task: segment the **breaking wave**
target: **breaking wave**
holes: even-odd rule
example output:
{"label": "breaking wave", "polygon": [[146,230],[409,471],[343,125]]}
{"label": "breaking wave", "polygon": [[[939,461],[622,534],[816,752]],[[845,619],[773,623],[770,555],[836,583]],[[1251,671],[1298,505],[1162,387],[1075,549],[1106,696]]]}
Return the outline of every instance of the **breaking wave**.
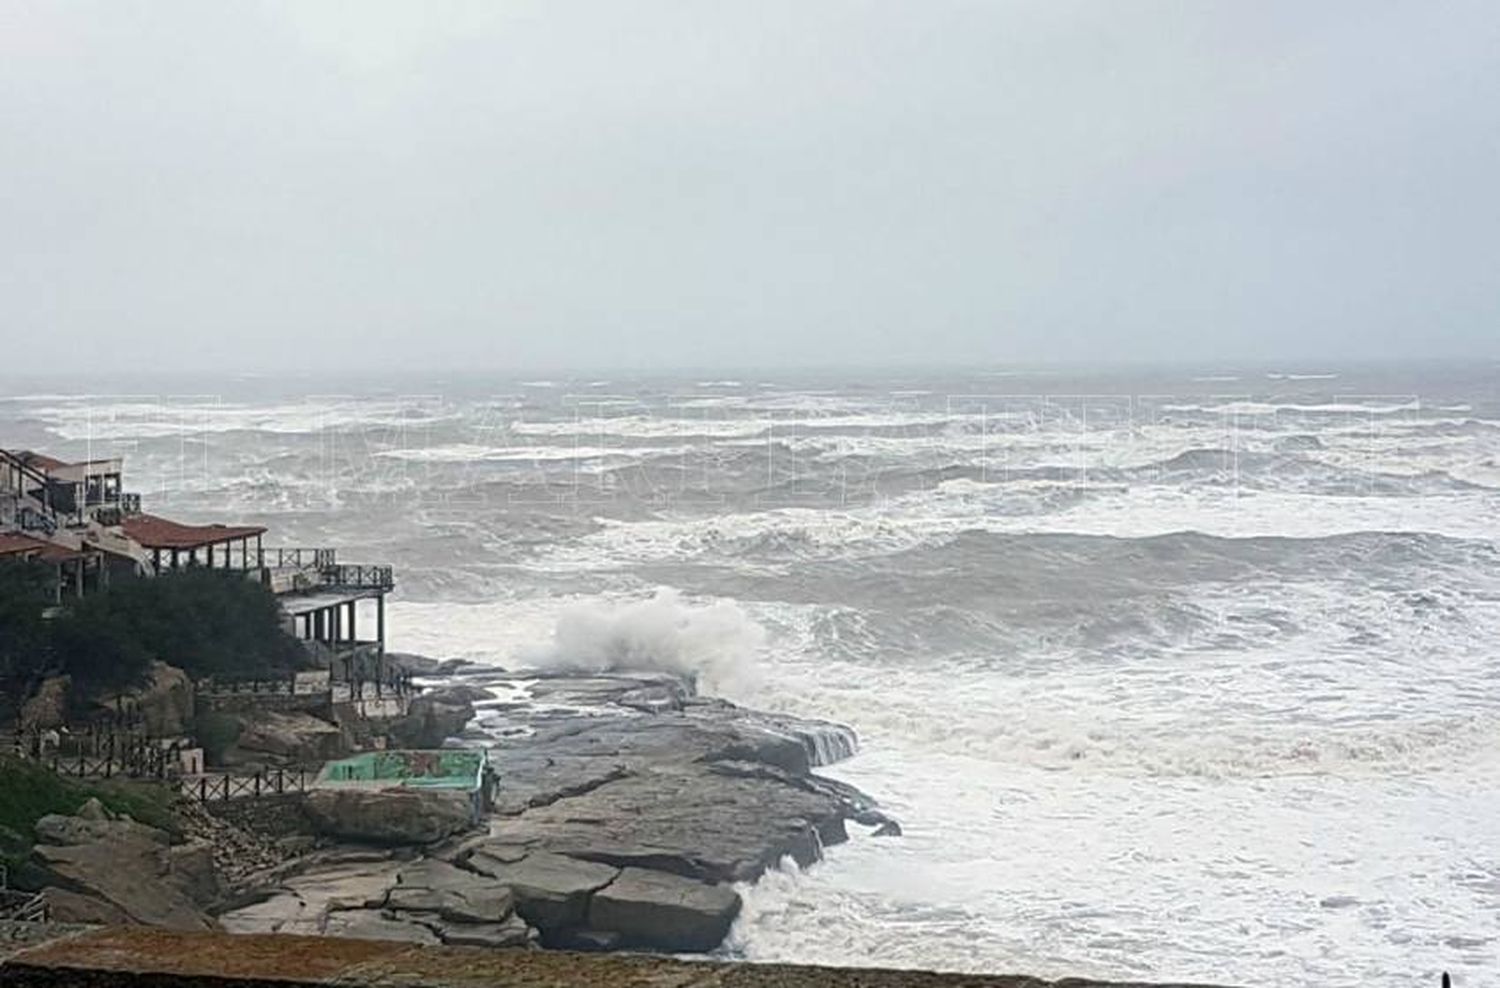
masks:
{"label": "breaking wave", "polygon": [[599,672],[621,671],[666,672],[686,677],[713,691],[730,684],[740,684],[752,676],[756,657],[765,642],[765,630],[734,602],[722,601],[701,605],[690,604],[676,590],[660,589],[649,599],[620,604],[577,604],[560,614],[550,642],[518,651],[517,657],[526,665],[546,669]]}

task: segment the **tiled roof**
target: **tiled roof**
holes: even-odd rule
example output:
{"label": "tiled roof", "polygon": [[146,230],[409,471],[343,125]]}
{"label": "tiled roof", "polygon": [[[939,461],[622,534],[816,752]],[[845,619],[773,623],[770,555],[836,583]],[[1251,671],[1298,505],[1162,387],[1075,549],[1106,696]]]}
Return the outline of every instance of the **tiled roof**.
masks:
{"label": "tiled roof", "polygon": [[36,558],[46,562],[55,563],[78,558],[84,554],[78,551],[30,536],[18,533],[0,533],[0,557],[17,555]]}
{"label": "tiled roof", "polygon": [[0,533],[0,556],[32,553],[49,547],[50,543],[19,533]]}
{"label": "tiled roof", "polygon": [[27,465],[43,471],[49,471],[70,465],[65,462],[44,454],[29,450],[15,452],[16,457]]}
{"label": "tiled roof", "polygon": [[192,525],[175,522],[158,516],[143,513],[125,517],[121,525],[126,535],[147,549],[192,549],[260,535],[267,530],[261,526],[228,526],[220,524]]}

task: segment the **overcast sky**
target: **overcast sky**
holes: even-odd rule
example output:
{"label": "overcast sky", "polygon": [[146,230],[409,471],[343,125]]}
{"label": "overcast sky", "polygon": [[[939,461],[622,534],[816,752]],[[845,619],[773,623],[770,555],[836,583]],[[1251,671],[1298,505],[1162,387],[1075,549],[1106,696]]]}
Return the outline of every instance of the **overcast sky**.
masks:
{"label": "overcast sky", "polygon": [[1116,360],[1295,360],[1500,354],[1500,4],[1492,0],[1223,0],[905,0],[596,0],[248,3],[0,0],[0,364],[56,362],[57,369],[502,368]]}

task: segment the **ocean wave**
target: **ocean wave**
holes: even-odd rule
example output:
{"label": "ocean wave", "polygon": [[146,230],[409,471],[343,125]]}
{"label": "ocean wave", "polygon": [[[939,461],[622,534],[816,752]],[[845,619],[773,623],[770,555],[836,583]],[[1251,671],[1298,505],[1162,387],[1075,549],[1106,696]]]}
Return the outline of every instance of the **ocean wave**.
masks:
{"label": "ocean wave", "polygon": [[307,400],[277,404],[258,405],[187,398],[180,400],[118,400],[49,406],[32,412],[53,433],[64,440],[91,441],[190,438],[235,433],[267,433],[283,435],[316,434],[362,428],[401,429],[428,428],[437,423],[457,421],[460,413],[442,404],[420,401],[352,399],[344,400]]}
{"label": "ocean wave", "polygon": [[470,444],[453,444],[440,446],[379,451],[374,456],[421,463],[534,462],[613,459],[636,460],[657,456],[680,456],[692,450],[686,446],[661,447],[621,446],[503,446],[493,447]]}
{"label": "ocean wave", "polygon": [[1220,403],[1186,403],[1164,404],[1160,406],[1163,410],[1200,412],[1217,415],[1244,416],[1265,416],[1293,414],[1314,416],[1349,415],[1385,416],[1405,412],[1421,411],[1421,402],[1414,400],[1395,402],[1331,402],[1301,403],[1289,401],[1265,401],[1239,400]]}

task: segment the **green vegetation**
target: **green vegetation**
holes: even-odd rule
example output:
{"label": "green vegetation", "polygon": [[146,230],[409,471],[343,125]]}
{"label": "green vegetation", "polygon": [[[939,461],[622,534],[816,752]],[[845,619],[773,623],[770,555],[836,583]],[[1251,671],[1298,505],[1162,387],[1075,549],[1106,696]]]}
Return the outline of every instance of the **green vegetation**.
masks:
{"label": "green vegetation", "polygon": [[113,813],[128,815],[137,821],[175,834],[179,830],[172,807],[177,797],[165,787],[151,783],[97,780],[83,781],[59,775],[39,764],[9,755],[0,755],[0,824],[30,839],[34,837],[34,825],[39,818],[48,814],[73,814],[90,798],[96,798]]}
{"label": "green vegetation", "polygon": [[225,753],[239,738],[243,729],[243,723],[239,717],[221,712],[206,711],[198,714],[194,721],[192,733],[202,747],[209,764],[218,764],[222,762]]}
{"label": "green vegetation", "polygon": [[29,846],[35,838],[34,828],[37,820],[48,814],[73,814],[90,798],[96,798],[113,813],[128,815],[137,821],[178,836],[181,832],[173,808],[177,797],[163,786],[147,783],[97,780],[87,783],[57,775],[41,765],[8,755],[0,755],[0,863],[17,879],[28,874]]}
{"label": "green vegetation", "polygon": [[50,602],[52,576],[47,567],[34,563],[3,560],[0,564],[0,720],[14,711],[5,708],[17,703],[34,691],[50,653],[50,628],[42,613]]}
{"label": "green vegetation", "polygon": [[281,628],[277,600],[268,590],[239,573],[205,569],[185,569],[153,578],[119,580],[111,588],[68,603],[52,618],[41,617],[47,607],[50,576],[47,567],[31,562],[0,561],[0,689],[5,697],[27,697],[46,675],[71,674],[78,693],[86,696],[108,693],[140,683],[153,659],[184,669],[190,676],[273,676],[307,665],[301,645]]}
{"label": "green vegetation", "polygon": [[[142,669],[152,658],[183,669],[193,676],[254,676],[282,674],[307,665],[301,645],[281,628],[279,608],[273,593],[240,573],[206,569],[185,569],[149,579],[119,581],[106,592],[86,597],[72,608],[64,625],[71,623],[85,638],[116,643],[113,660]],[[70,654],[74,676],[104,682],[113,673],[105,663],[92,662],[81,650]]]}

